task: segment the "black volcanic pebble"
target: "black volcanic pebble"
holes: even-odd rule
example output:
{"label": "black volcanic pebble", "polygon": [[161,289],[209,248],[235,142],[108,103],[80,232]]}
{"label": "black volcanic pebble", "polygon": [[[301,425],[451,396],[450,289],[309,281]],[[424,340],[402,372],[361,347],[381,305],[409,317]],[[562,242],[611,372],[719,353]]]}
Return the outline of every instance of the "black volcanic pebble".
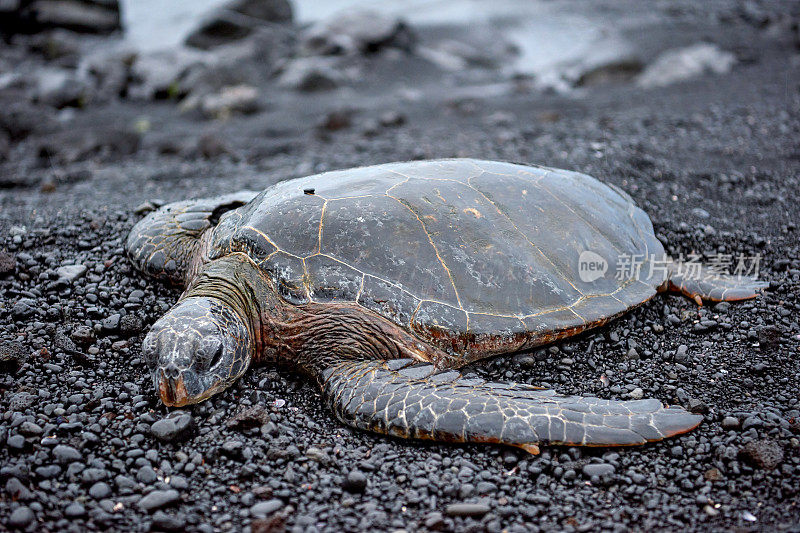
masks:
{"label": "black volcanic pebble", "polygon": [[6,276],[15,272],[16,270],[16,257],[14,254],[3,251],[0,251],[0,277]]}
{"label": "black volcanic pebble", "polygon": [[22,343],[13,341],[0,342],[0,370],[15,371],[28,359],[28,351]]}
{"label": "black volcanic pebble", "polygon": [[761,440],[748,442],[740,451],[740,456],[745,460],[757,467],[767,470],[771,470],[780,465],[784,458],[784,451],[780,444],[771,440],[763,439]]}
{"label": "black volcanic pebble", "polygon": [[35,520],[35,516],[32,510],[26,506],[20,506],[12,512],[8,519],[7,525],[13,528],[25,528]]}
{"label": "black volcanic pebble", "polygon": [[184,530],[186,522],[184,518],[180,515],[171,515],[159,510],[153,514],[153,519],[151,523],[151,530],[156,531],[180,531]]}
{"label": "black volcanic pebble", "polygon": [[86,346],[93,343],[95,340],[95,333],[93,329],[85,325],[81,325],[73,329],[71,335],[72,340],[77,344],[82,346]]}
{"label": "black volcanic pebble", "polygon": [[364,492],[368,484],[368,479],[365,474],[357,470],[352,470],[347,475],[343,484],[343,488],[348,491],[356,493]]}
{"label": "black volcanic pebble", "polygon": [[482,503],[454,503],[448,505],[446,508],[446,514],[450,516],[482,516],[486,514],[490,511],[489,505]]}
{"label": "black volcanic pebble", "polygon": [[192,433],[194,426],[194,422],[192,417],[188,412],[174,411],[164,418],[153,423],[150,429],[152,434],[161,441],[177,441],[185,439]]}
{"label": "black volcanic pebble", "polygon": [[121,334],[126,337],[131,337],[141,332],[143,328],[143,322],[141,318],[133,314],[129,314],[122,317],[119,322],[119,329]]}
{"label": "black volcanic pebble", "polygon": [[141,499],[137,504],[140,509],[149,512],[174,504],[180,499],[180,495],[177,490],[171,489],[167,490],[154,490]]}

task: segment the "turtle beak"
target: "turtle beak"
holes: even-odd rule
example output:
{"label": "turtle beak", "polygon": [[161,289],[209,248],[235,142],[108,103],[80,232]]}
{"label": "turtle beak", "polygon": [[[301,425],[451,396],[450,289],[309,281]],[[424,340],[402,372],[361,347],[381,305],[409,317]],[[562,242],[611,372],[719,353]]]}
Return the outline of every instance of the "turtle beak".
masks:
{"label": "turtle beak", "polygon": [[162,370],[159,377],[158,388],[161,399],[164,404],[168,406],[175,407],[185,406],[189,402],[189,398],[184,381],[183,375],[172,376],[168,376],[166,371]]}

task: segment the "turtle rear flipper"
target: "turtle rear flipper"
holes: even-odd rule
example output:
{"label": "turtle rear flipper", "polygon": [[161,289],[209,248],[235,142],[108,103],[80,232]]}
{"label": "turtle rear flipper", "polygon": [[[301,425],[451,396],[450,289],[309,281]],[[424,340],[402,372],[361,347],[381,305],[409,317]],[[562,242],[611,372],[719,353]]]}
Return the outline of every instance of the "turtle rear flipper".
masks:
{"label": "turtle rear flipper", "polygon": [[718,302],[725,301],[734,301],[754,298],[764,289],[769,286],[768,282],[760,281],[748,276],[742,276],[719,274],[711,270],[708,265],[698,264],[685,264],[681,265],[673,262],[670,266],[669,281],[669,290],[680,293],[693,300],[699,305],[704,301]]}
{"label": "turtle rear flipper", "polygon": [[358,428],[405,438],[416,438],[450,442],[475,442],[498,443],[519,447],[535,454],[540,444],[599,446],[637,445],[659,440],[692,430],[703,418],[679,408],[666,408],[657,400],[618,401],[578,396],[564,396],[528,385],[495,383],[465,378],[457,370],[435,374],[433,365],[421,364],[407,358],[387,361],[344,360],[326,368],[320,376],[324,397],[341,421]]}
{"label": "turtle rear flipper", "polygon": [[149,214],[134,226],[126,242],[126,249],[131,260],[136,267],[151,276],[178,284],[185,285],[190,270],[196,257],[201,237],[205,231],[215,225],[223,213],[246,204],[259,193],[246,190],[217,197],[171,203],[164,206]]}

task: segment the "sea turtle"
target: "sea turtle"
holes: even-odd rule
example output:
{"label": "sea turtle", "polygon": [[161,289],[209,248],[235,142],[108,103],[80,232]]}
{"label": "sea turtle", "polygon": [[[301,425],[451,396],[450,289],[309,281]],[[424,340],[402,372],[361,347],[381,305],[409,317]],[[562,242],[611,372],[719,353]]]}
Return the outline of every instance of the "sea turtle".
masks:
{"label": "sea turtle", "polygon": [[707,267],[684,271],[666,256],[647,215],[622,191],[581,173],[470,158],[394,163],[329,172],[278,183],[259,193],[246,191],[215,198],[169,204],[148,215],[133,228],[126,245],[133,264],[146,273],[187,287],[176,305],[152,326],[141,347],[164,405],[181,406],[199,402],[228,387],[256,360],[288,363],[311,375],[320,385],[324,401],[341,421],[361,429],[402,437],[459,442],[496,442],[536,452],[540,443],[575,445],[632,445],[658,440],[693,429],[703,417],[652,399],[621,401],[566,395],[524,384],[487,382],[462,376],[456,369],[484,357],[528,349],[596,327],[650,299],[658,290],[677,290],[697,300],[736,300],[754,297],[764,285],[750,278],[709,274]]}

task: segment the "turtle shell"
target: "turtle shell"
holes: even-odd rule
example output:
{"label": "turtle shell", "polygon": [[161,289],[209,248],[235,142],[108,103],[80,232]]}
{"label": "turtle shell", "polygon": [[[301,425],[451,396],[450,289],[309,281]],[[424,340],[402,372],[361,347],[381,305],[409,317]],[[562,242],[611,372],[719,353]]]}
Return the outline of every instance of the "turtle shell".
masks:
{"label": "turtle shell", "polygon": [[282,297],[297,306],[313,302],[354,302],[388,319],[462,360],[530,347],[595,326],[651,298],[666,278],[664,249],[654,235],[650,218],[626,195],[586,175],[563,170],[467,159],[395,163],[322,173],[273,185],[246,205],[224,215],[214,232],[210,258],[243,251],[273,279]]}

